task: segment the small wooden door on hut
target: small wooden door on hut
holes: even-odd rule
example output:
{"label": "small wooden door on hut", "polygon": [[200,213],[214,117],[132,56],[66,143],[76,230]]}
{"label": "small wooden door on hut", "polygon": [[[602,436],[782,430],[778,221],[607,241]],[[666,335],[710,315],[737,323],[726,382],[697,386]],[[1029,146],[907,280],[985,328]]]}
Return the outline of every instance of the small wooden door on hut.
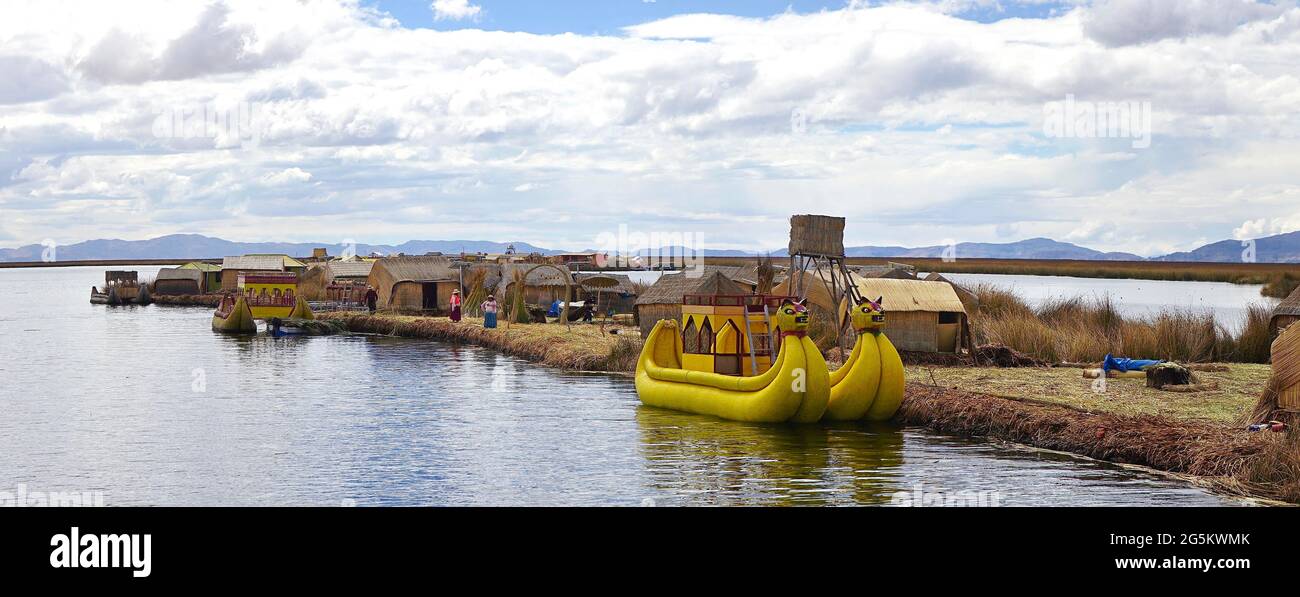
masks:
{"label": "small wooden door on hut", "polygon": [[426,282],[422,284],[422,310],[433,311],[438,310],[438,284],[435,282]]}

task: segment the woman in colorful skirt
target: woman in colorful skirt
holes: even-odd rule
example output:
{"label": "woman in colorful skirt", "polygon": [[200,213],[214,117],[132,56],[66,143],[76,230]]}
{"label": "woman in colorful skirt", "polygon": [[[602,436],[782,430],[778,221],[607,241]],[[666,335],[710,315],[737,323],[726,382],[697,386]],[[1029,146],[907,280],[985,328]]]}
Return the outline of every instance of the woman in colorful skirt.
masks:
{"label": "woman in colorful skirt", "polygon": [[460,322],[461,318],[462,304],[462,300],[460,294],[459,289],[453,289],[450,299],[450,320],[453,322]]}
{"label": "woman in colorful skirt", "polygon": [[493,295],[488,295],[487,299],[481,304],[484,315],[484,328],[497,328],[497,318],[499,306]]}

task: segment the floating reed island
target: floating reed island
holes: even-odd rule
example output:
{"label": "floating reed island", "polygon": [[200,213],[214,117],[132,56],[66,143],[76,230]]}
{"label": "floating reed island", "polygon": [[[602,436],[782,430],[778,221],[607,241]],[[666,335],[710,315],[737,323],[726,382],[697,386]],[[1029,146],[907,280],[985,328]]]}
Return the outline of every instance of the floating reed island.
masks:
{"label": "floating reed island", "polygon": [[[1119,316],[1109,301],[1064,300],[1033,310],[1011,292],[978,287],[972,291],[981,306],[971,314],[972,335],[982,344],[963,354],[905,352],[907,388],[897,421],[946,433],[988,437],[1164,471],[1225,493],[1300,504],[1300,452],[1289,415],[1300,390],[1300,363],[1289,355],[1276,371],[1268,363],[1271,346],[1270,313],[1252,312],[1242,331],[1232,335],[1203,315],[1167,313],[1136,321]],[[500,329],[483,329],[480,318],[470,317],[457,324],[444,317],[376,313],[320,313],[321,318],[339,321],[350,331],[479,345],[544,365],[569,370],[633,373],[643,343],[638,325],[575,325],[506,323]],[[1142,379],[1109,379],[1102,392],[1083,372],[1106,354],[1127,349],[1143,351],[1135,355],[1186,362],[1199,383],[1196,392],[1171,392],[1149,387]],[[1282,433],[1247,429],[1264,421],[1287,421]],[[827,349],[828,360],[836,364],[840,350]],[[1300,340],[1284,349],[1300,356]],[[1037,333],[1017,335],[1017,326],[1025,326]],[[1299,328],[1289,338],[1300,338]]]}

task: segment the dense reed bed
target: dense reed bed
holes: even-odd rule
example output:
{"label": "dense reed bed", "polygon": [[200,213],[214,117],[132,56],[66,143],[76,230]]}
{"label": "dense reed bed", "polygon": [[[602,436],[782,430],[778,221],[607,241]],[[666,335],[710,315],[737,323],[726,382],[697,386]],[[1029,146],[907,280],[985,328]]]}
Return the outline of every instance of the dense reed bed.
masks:
{"label": "dense reed bed", "polygon": [[924,426],[937,431],[973,436],[988,436],[1044,448],[1071,452],[1113,462],[1142,465],[1165,471],[1208,477],[1230,478],[1241,474],[1247,465],[1269,448],[1261,437],[1228,426],[1150,416],[1133,417],[993,396],[951,389],[909,384],[907,395],[897,418],[904,423]]}
{"label": "dense reed bed", "polygon": [[219,305],[222,296],[219,292],[210,294],[190,295],[151,295],[151,299],[154,304],[173,306],[192,306],[215,307]]}
{"label": "dense reed bed", "polygon": [[1108,353],[1123,356],[1194,362],[1225,362],[1268,363],[1269,355],[1271,310],[1261,304],[1248,308],[1246,324],[1235,334],[1216,321],[1211,313],[1198,310],[1167,309],[1146,318],[1137,319],[1122,316],[1111,297],[1091,298],[1078,297],[1054,300],[1034,309],[1011,290],[988,284],[981,284],[970,289],[980,298],[979,312],[972,317],[977,344],[1001,344],[1031,356],[1050,362],[1098,362]]}

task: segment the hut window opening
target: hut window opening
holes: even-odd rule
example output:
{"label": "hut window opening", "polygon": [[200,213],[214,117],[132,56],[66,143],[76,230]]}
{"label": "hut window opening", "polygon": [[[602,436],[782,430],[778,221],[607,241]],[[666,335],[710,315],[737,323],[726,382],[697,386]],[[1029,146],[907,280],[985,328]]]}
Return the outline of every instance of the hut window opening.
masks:
{"label": "hut window opening", "polygon": [[960,314],[956,312],[940,312],[938,315],[938,323],[943,324],[955,324],[960,323]]}
{"label": "hut window opening", "polygon": [[712,354],[714,351],[714,333],[710,322],[707,317],[700,329],[698,349],[701,354]]}
{"label": "hut window opening", "polygon": [[685,353],[694,354],[699,354],[699,340],[694,319],[690,318],[682,332]]}

